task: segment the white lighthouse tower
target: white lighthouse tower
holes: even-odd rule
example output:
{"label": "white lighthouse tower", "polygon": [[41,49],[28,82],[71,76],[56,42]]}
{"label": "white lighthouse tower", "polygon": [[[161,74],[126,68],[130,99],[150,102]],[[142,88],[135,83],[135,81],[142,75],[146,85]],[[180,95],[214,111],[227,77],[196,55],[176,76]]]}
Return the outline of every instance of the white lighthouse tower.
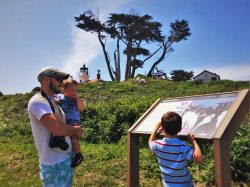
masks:
{"label": "white lighthouse tower", "polygon": [[79,73],[80,79],[80,83],[88,82],[89,80],[88,69],[85,65],[84,63],[83,67],[80,68],[80,75]]}

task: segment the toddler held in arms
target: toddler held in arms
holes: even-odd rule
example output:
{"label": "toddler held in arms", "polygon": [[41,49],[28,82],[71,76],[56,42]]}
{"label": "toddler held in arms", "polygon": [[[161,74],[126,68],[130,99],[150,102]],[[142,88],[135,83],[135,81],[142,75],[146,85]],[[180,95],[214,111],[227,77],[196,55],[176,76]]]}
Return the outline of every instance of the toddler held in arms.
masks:
{"label": "toddler held in arms", "polygon": [[[63,82],[62,87],[62,94],[58,94],[55,96],[55,100],[60,106],[61,107],[65,114],[66,119],[66,123],[71,126],[81,126],[80,113],[84,110],[85,106],[84,102],[81,99],[77,94],[78,82],[72,79],[70,79]],[[71,137],[72,146],[74,154],[72,163],[72,167],[76,167],[77,166],[83,161],[84,157],[80,150],[80,144],[79,139],[75,138],[76,137]],[[56,139],[59,137],[53,136],[52,136],[50,142],[54,142],[52,141]]]}

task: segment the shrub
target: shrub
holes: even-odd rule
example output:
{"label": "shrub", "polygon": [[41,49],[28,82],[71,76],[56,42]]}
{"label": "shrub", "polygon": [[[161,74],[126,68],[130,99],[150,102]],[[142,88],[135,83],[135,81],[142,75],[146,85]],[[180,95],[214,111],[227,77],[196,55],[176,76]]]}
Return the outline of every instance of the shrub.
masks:
{"label": "shrub", "polygon": [[249,114],[246,121],[242,124],[242,126],[238,132],[237,133],[236,137],[232,143],[231,148],[231,156],[230,154],[231,161],[232,177],[233,181],[244,181],[250,184],[250,162],[249,157],[246,156],[249,155],[250,151],[250,114]]}
{"label": "shrub", "polygon": [[[127,131],[144,112],[159,98],[170,98],[182,96],[188,96],[209,93],[214,93],[237,90],[250,87],[249,82],[215,81],[208,83],[198,84],[193,81],[175,83],[171,81],[161,80],[156,80],[149,78],[146,85],[133,84],[133,80],[125,81],[120,83],[112,82],[92,83],[80,84],[79,89],[79,94],[87,103],[85,111],[81,115],[81,119],[84,129],[84,134],[81,140],[94,143],[115,143],[120,142],[123,146],[126,142]],[[25,140],[31,137],[31,130],[27,110],[27,104],[29,99],[34,93],[27,94],[5,95],[0,98],[0,135],[6,137],[14,138],[17,136]],[[234,181],[243,181],[249,183],[250,179],[249,171],[250,163],[247,156],[250,151],[249,144],[250,134],[249,115],[247,121],[243,124],[234,141],[231,148],[231,157],[232,177]],[[204,165],[192,165],[191,170],[194,175],[195,182],[205,182],[208,184],[214,184],[214,163],[212,146],[203,145],[202,148],[206,161]],[[142,172],[148,177],[152,177],[158,174],[158,167],[153,156],[148,154],[144,151],[141,155],[143,160],[142,163]],[[140,146],[147,149],[147,137],[140,138]],[[116,156],[111,151],[101,157],[101,159],[112,158]]]}

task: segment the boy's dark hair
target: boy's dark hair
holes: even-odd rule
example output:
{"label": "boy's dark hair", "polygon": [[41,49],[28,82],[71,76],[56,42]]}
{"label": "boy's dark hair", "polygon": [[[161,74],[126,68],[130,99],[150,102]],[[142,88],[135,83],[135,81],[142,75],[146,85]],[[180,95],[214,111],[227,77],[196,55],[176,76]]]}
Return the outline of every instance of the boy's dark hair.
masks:
{"label": "boy's dark hair", "polygon": [[161,119],[162,128],[164,128],[164,130],[165,130],[167,134],[172,135],[176,135],[181,131],[182,127],[182,119],[180,115],[174,112],[168,112],[164,114]]}

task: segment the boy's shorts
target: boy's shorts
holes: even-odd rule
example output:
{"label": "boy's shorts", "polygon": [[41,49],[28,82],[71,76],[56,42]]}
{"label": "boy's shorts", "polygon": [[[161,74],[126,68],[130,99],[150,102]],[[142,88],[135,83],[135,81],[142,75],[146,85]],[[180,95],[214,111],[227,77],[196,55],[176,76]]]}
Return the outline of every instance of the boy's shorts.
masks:
{"label": "boy's shorts", "polygon": [[66,124],[70,125],[71,126],[81,126],[81,122],[79,120],[67,119],[66,120]]}
{"label": "boy's shorts", "polygon": [[72,186],[73,174],[73,169],[71,166],[72,161],[72,157],[70,155],[70,157],[66,159],[66,160],[56,164],[52,165],[46,165],[40,164],[40,176],[44,187],[70,187]]}

